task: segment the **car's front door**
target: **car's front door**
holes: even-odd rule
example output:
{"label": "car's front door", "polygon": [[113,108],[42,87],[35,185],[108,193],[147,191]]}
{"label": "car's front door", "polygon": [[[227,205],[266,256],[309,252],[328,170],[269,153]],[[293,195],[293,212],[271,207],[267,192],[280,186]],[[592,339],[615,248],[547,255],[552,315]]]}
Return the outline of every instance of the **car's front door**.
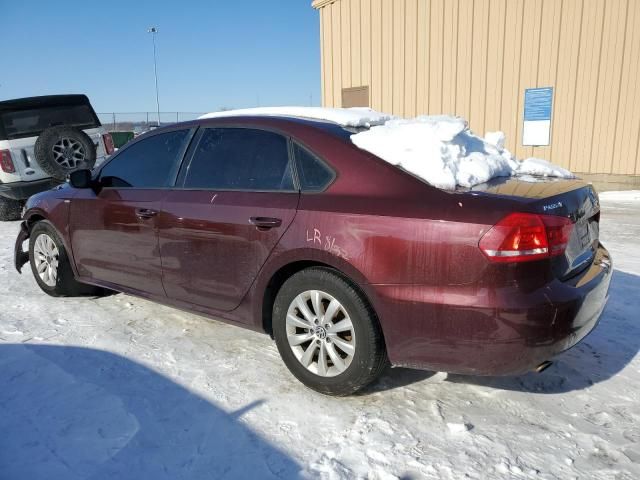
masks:
{"label": "car's front door", "polygon": [[79,275],[89,281],[104,282],[154,295],[166,295],[162,286],[162,275],[157,234],[157,222],[162,199],[168,192],[167,188],[174,183],[181,159],[193,131],[185,128],[156,134],[140,140],[121,151],[102,168],[98,181],[100,186],[95,189],[82,189],[72,201],[70,211],[70,224],[71,246]]}
{"label": "car's front door", "polygon": [[196,137],[184,163],[176,187],[162,200],[162,211],[159,221],[159,239],[163,268],[164,287],[169,297],[197,305],[228,312],[239,304],[274,247],[295,216],[299,193],[294,184],[289,156],[288,139],[276,133],[252,128],[203,128]]}

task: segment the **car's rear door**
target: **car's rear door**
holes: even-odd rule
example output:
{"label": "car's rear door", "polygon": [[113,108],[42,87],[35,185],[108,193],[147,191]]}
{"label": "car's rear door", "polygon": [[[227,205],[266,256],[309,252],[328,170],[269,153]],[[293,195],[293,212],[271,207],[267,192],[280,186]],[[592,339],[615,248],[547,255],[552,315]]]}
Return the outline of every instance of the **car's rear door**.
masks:
{"label": "car's rear door", "polygon": [[193,304],[224,311],[231,310],[239,304],[275,245],[291,223],[295,215],[300,192],[294,185],[287,137],[276,133],[254,128],[228,128],[203,128],[198,133],[183,164],[176,187],[162,200],[162,212],[159,219],[159,239],[163,268],[163,281],[168,297]]}
{"label": "car's rear door", "polygon": [[162,274],[157,235],[157,221],[163,197],[169,192],[168,188],[174,184],[181,160],[194,131],[184,127],[168,131],[163,131],[140,139],[115,155],[101,170],[99,176],[100,189],[82,189],[72,201],[70,211],[70,231],[73,254],[79,275],[89,281],[104,282],[154,295],[165,295],[161,278]]}

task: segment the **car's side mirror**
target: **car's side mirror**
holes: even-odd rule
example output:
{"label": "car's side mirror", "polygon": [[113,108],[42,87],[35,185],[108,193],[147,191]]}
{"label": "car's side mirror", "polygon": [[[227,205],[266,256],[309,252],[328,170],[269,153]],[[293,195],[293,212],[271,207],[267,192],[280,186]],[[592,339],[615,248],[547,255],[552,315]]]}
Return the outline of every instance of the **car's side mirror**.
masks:
{"label": "car's side mirror", "polygon": [[75,188],[79,188],[81,189],[86,188],[90,188],[92,185],[92,178],[91,171],[87,169],[82,169],[71,172],[69,178],[69,183]]}

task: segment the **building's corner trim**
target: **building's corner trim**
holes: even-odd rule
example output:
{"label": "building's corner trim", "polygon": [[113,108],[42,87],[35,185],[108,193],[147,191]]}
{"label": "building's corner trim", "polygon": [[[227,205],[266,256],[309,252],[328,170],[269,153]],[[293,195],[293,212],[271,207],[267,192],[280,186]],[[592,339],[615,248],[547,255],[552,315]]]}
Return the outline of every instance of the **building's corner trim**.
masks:
{"label": "building's corner trim", "polygon": [[312,3],[312,7],[316,9],[319,9],[337,1],[338,0],[313,0]]}

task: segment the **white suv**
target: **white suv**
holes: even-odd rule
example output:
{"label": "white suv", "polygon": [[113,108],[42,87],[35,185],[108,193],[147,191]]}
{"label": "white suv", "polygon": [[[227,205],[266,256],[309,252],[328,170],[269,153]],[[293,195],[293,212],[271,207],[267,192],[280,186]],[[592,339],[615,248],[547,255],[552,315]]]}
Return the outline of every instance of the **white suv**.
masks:
{"label": "white suv", "polygon": [[0,220],[19,220],[24,201],[31,195],[51,188],[64,182],[70,172],[79,169],[90,169],[102,163],[114,150],[111,136],[102,126],[86,95],[54,95],[0,101]]}

